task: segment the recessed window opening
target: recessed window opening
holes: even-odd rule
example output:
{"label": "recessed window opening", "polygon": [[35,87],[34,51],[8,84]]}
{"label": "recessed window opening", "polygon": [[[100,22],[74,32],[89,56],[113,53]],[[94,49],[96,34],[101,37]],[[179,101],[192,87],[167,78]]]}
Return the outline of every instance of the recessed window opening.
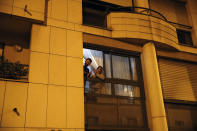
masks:
{"label": "recessed window opening", "polygon": [[191,32],[183,30],[177,29],[178,42],[181,44],[186,45],[193,46],[192,35],[191,37]]}
{"label": "recessed window opening", "polygon": [[146,118],[144,105],[143,92],[142,94],[143,88],[141,83],[140,74],[140,67],[139,60],[138,56],[126,55],[116,53],[108,51],[89,49],[84,47],[83,51],[84,71],[84,81],[85,105],[85,122],[86,130],[102,129],[103,130],[126,129],[132,129],[137,128],[143,131],[147,130]]}
{"label": "recessed window opening", "polygon": [[0,22],[0,78],[11,79],[21,79],[25,80],[28,78],[29,62],[29,49],[30,37],[31,27],[31,23],[13,16],[12,16],[1,14],[0,17],[1,21]]}

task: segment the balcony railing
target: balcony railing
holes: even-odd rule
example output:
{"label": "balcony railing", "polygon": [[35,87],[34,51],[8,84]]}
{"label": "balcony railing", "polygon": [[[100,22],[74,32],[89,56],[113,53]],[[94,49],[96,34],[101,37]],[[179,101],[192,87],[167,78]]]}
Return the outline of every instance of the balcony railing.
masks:
{"label": "balcony railing", "polygon": [[160,13],[152,9],[143,7],[120,7],[118,8],[110,8],[108,9],[108,13],[113,12],[128,12],[140,14],[147,15],[161,19],[165,21],[168,21],[166,17]]}

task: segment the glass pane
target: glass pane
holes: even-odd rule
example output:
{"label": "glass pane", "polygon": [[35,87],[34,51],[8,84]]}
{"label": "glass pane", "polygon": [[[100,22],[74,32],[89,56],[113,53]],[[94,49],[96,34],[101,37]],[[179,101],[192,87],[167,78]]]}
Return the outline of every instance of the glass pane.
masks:
{"label": "glass pane", "polygon": [[100,94],[111,95],[111,83],[105,83],[101,81],[86,81],[85,92],[85,93],[94,94]]}
{"label": "glass pane", "polygon": [[136,97],[140,97],[140,91],[139,87],[132,86],[130,85],[126,85],[116,84],[114,85],[115,89],[115,94],[119,96],[123,96]]}
{"label": "glass pane", "polygon": [[131,69],[132,75],[132,80],[138,80],[137,72],[136,65],[136,58],[130,58]]}
{"label": "glass pane", "polygon": [[105,64],[106,76],[107,78],[111,78],[111,68],[110,55],[109,54],[105,54]]}
{"label": "glass pane", "polygon": [[125,79],[131,79],[130,76],[129,61],[128,57],[125,57],[112,55],[112,59],[113,71],[113,76],[114,78]]}
{"label": "glass pane", "polygon": [[0,43],[0,59],[3,54],[3,44]]}
{"label": "glass pane", "polygon": [[97,68],[98,66],[102,66],[103,68],[103,53],[104,52],[95,50],[87,49],[83,49],[83,61],[85,64],[85,59],[90,58],[92,61],[91,65],[89,66],[90,72]]}
{"label": "glass pane", "polygon": [[101,91],[101,94],[111,95],[112,94],[111,89],[111,83],[105,83]]}

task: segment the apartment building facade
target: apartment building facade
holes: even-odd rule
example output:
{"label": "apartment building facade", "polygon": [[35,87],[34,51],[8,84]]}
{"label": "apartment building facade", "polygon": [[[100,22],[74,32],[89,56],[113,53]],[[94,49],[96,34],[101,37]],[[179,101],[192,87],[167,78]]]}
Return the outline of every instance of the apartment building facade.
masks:
{"label": "apartment building facade", "polygon": [[[79,0],[0,0],[0,56],[1,60],[0,67],[0,131],[98,131],[102,130],[107,131],[121,130],[136,131],[197,131],[197,125],[197,21],[196,0]],[[86,58],[92,58],[92,63],[88,68],[93,74],[98,66],[102,66],[104,79],[100,80],[90,79],[84,82],[83,66]]]}

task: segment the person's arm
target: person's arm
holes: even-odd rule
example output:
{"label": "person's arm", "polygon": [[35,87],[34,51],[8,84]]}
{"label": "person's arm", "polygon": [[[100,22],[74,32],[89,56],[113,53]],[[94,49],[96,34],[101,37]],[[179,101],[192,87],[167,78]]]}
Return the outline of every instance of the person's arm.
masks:
{"label": "person's arm", "polygon": [[97,72],[96,77],[97,77],[102,80],[106,79],[105,78],[103,74],[98,74]]}

